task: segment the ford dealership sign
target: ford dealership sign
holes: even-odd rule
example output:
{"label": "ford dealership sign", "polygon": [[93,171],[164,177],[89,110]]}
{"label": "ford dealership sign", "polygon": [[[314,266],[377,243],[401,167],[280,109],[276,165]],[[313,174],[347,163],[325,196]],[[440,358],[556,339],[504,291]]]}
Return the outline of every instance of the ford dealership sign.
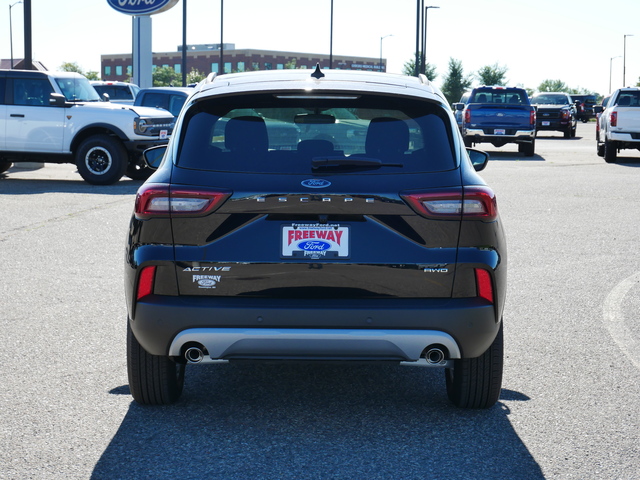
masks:
{"label": "ford dealership sign", "polygon": [[173,7],[179,0],[107,0],[110,6],[121,13],[132,15],[148,15],[160,13]]}

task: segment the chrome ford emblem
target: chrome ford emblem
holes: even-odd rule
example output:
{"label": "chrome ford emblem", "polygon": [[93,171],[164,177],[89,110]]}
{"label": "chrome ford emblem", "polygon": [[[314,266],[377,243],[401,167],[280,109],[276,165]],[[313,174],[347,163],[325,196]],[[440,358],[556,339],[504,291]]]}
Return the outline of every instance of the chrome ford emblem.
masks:
{"label": "chrome ford emblem", "polygon": [[331,185],[331,182],[327,180],[321,179],[308,179],[301,182],[302,185],[308,188],[325,188]]}

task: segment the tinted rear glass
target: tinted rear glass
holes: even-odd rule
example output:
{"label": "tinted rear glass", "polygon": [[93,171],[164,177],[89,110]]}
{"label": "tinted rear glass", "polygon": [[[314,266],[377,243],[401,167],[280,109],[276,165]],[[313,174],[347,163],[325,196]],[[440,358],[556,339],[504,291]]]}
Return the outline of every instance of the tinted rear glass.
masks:
{"label": "tinted rear glass", "polygon": [[94,85],[94,87],[100,95],[104,94],[104,93],[108,94],[111,100],[132,100],[133,98],[132,92],[130,90],[127,86],[105,85]]}
{"label": "tinted rear glass", "polygon": [[536,94],[531,99],[531,103],[534,104],[559,105],[566,105],[570,103],[570,102],[566,95],[542,94]]}
{"label": "tinted rear glass", "polygon": [[640,91],[622,91],[616,100],[616,104],[620,106],[627,106],[636,107],[640,106]]}
{"label": "tinted rear glass", "polygon": [[450,120],[443,108],[430,102],[394,97],[332,93],[323,97],[259,94],[222,97],[196,103],[186,114],[182,131],[177,165],[181,167],[200,170],[287,174],[309,174],[313,166],[325,160],[339,164],[339,171],[378,174],[429,172],[455,169]]}
{"label": "tinted rear glass", "polygon": [[478,89],[473,92],[472,97],[469,103],[483,103],[506,104],[520,104],[529,105],[528,96],[524,90],[516,89]]}
{"label": "tinted rear glass", "polygon": [[167,110],[176,117],[179,113],[186,100],[186,95],[177,95],[168,93],[154,92],[149,92],[144,94],[141,104],[143,106],[150,106]]}

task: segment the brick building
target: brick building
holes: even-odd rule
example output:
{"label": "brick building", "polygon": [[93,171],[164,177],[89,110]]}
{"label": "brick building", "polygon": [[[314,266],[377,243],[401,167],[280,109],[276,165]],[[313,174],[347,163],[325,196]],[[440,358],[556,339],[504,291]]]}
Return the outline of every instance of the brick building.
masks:
{"label": "brick building", "polygon": [[[235,49],[235,44],[224,44],[223,57],[223,67],[225,73],[259,70],[266,70],[290,68],[314,68],[318,62],[324,68],[329,68],[329,55],[249,49]],[[207,74],[211,72],[220,72],[220,44],[206,44],[204,45],[188,45],[187,56],[187,71],[195,70]],[[132,54],[108,54],[101,56],[101,76],[102,80],[125,81],[132,75]],[[379,58],[333,55],[332,68],[337,69],[376,71],[385,71],[385,58],[381,64]],[[178,73],[181,73],[182,52],[180,46],[176,52],[159,52],[153,54],[153,67],[159,67],[170,66]]]}

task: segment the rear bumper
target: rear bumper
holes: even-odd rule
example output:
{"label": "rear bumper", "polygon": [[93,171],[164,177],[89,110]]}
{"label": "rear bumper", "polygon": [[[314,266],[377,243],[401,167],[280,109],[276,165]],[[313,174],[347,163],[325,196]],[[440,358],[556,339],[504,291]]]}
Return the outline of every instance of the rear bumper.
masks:
{"label": "rear bumper", "polygon": [[241,359],[251,359],[286,360],[290,359],[317,360],[380,360],[416,362],[431,348],[440,348],[446,360],[457,359],[461,357],[457,344],[450,335],[442,332],[427,330],[359,330],[333,329],[262,329],[200,328],[186,330],[177,335],[173,341],[169,350],[169,356],[181,357],[189,346],[196,345],[207,353],[201,362],[210,363],[218,360]]}
{"label": "rear bumper", "polygon": [[190,342],[200,343],[206,347],[212,359],[232,356],[270,358],[292,357],[301,358],[352,359],[373,358],[415,361],[424,348],[432,344],[440,344],[447,348],[451,358],[472,358],[481,355],[492,343],[499,329],[494,306],[479,298],[443,299],[341,299],[326,301],[287,299],[180,297],[149,295],[136,304],[134,317],[130,322],[133,333],[146,351],[154,355],[179,355],[182,347]]}
{"label": "rear bumper", "polygon": [[572,122],[568,120],[563,121],[557,120],[543,120],[544,122],[548,122],[548,125],[543,125],[542,121],[538,122],[537,129],[539,131],[565,131],[572,128]]}
{"label": "rear bumper", "polygon": [[527,143],[534,140],[536,132],[535,130],[517,130],[513,135],[503,134],[494,135],[488,134],[487,135],[483,129],[470,129],[468,128],[464,130],[464,138],[472,138],[476,143],[487,142],[492,143],[490,142],[500,141],[506,143],[519,143],[517,142]]}
{"label": "rear bumper", "polygon": [[622,142],[630,144],[631,146],[625,148],[635,148],[640,147],[640,132],[616,132],[610,131],[608,140],[613,141]]}

